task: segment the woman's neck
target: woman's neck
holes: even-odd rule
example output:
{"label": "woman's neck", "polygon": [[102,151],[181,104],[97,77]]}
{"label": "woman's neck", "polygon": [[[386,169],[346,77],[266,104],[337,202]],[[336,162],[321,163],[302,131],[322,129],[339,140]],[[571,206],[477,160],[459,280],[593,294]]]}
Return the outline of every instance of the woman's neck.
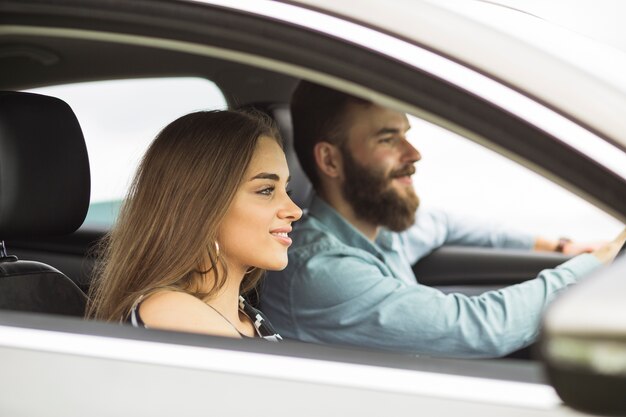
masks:
{"label": "woman's neck", "polygon": [[[233,324],[241,324],[241,317],[239,313],[239,299],[241,283],[245,275],[245,269],[240,267],[228,265],[228,276],[223,286],[219,289],[217,293],[203,300],[208,304],[217,310]],[[216,280],[215,273],[210,271],[199,281],[207,284],[200,286],[200,292],[206,292],[210,291],[212,285]],[[219,276],[223,277],[224,271],[221,262],[216,265]]]}

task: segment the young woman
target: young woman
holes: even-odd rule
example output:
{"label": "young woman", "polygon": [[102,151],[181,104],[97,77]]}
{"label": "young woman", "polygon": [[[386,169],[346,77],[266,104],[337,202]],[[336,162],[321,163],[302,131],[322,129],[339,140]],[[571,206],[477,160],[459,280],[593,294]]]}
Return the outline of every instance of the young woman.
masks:
{"label": "young woman", "polygon": [[270,340],[280,339],[259,311],[251,307],[241,295],[253,289],[266,269],[281,270],[287,265],[287,250],[292,241],[288,236],[292,223],[301,217],[302,211],[291,201],[286,190],[289,173],[278,132],[269,119],[256,114],[227,111],[196,112],[182,117],[163,129],[149,148],[139,168],[117,222],[104,244],[103,252],[90,293],[86,317],[110,321],[125,321],[137,326],[236,337],[263,337]]}

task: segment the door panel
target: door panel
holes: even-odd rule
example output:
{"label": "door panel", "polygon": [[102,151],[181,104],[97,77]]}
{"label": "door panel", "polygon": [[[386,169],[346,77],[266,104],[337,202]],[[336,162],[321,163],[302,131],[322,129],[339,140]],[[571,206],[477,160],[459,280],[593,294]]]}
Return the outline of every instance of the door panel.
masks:
{"label": "door panel", "polygon": [[456,289],[469,295],[522,282],[536,277],[541,270],[554,267],[566,261],[569,257],[561,254],[514,250],[453,246],[446,246],[437,250],[414,265],[413,270],[419,282],[426,285],[437,287],[447,292]]}

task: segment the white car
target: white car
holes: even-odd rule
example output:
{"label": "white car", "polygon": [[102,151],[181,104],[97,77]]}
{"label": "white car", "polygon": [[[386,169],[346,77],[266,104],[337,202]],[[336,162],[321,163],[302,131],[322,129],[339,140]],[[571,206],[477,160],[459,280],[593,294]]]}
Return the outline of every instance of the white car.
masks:
{"label": "white car", "polygon": [[[78,295],[89,287],[93,244],[107,232],[121,197],[112,192],[91,204],[88,220],[74,234],[58,236],[81,223],[54,227],[64,216],[48,210],[67,204],[80,212],[98,190],[99,181],[133,165],[152,135],[132,140],[136,125],[166,105],[188,101],[188,111],[199,106],[258,107],[275,117],[288,140],[290,124],[287,101],[300,78],[318,82],[408,113],[427,124],[437,126],[468,143],[477,143],[558,184],[559,191],[577,196],[619,225],[626,220],[626,56],[620,51],[555,27],[540,19],[486,2],[468,1],[462,7],[415,0],[328,1],[201,0],[0,0],[0,91],[30,90],[61,98],[65,93],[83,128],[91,168],[71,158],[84,150],[55,142],[15,151],[7,114],[21,111],[22,125],[36,130],[41,117],[53,124],[51,115],[18,108],[12,94],[0,93],[0,240],[6,240],[6,253],[0,253],[0,415],[13,416],[223,415],[374,416],[411,413],[438,416],[575,416],[581,412],[626,414],[626,309],[622,301],[626,280],[626,259],[620,259],[563,296],[548,313],[541,345],[515,355],[522,359],[458,360],[288,341],[278,344],[143,329],[82,320],[78,311],[56,297],[56,286],[29,288],[50,301],[58,310],[43,308],[45,299],[16,303],[15,286],[11,255],[52,265],[70,278],[63,283]],[[526,280],[566,259],[561,255],[464,248],[443,248],[413,267],[421,282],[449,291],[475,293]],[[148,82],[151,107],[124,107],[131,98],[129,83],[118,89],[109,83],[140,81]],[[121,120],[110,124],[80,116],[79,106],[96,107],[107,100]],[[200,93],[200,100],[175,96],[181,88],[155,90],[153,80],[190,80],[190,93]],[[297,201],[302,205],[310,187],[287,146]],[[30,181],[7,188],[4,174],[26,167]],[[90,144],[91,124],[113,128],[101,144]],[[18,209],[22,228],[9,215],[10,195],[19,195],[26,203]],[[27,217],[46,206],[45,219]],[[72,196],[74,179],[84,192]],[[219,100],[202,102],[203,97],[216,93]],[[463,167],[452,167],[453,175],[463,176]],[[60,134],[38,131],[60,141]],[[69,129],[63,118],[59,130]]]}

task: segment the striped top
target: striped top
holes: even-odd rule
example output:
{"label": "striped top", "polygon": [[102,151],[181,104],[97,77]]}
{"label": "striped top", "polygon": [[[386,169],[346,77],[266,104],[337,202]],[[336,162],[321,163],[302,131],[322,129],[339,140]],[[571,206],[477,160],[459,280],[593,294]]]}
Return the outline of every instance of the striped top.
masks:
{"label": "striped top", "polygon": [[[257,336],[265,340],[275,342],[281,341],[282,337],[277,333],[261,311],[253,307],[246,301],[244,297],[239,296],[239,310],[251,320],[254,326]],[[139,311],[140,306],[144,296],[142,295],[136,301],[131,308],[130,314],[127,322],[134,327],[139,327],[148,328],[141,318]],[[221,313],[211,306],[206,304],[221,316],[244,338],[251,338],[243,334],[225,317]]]}

